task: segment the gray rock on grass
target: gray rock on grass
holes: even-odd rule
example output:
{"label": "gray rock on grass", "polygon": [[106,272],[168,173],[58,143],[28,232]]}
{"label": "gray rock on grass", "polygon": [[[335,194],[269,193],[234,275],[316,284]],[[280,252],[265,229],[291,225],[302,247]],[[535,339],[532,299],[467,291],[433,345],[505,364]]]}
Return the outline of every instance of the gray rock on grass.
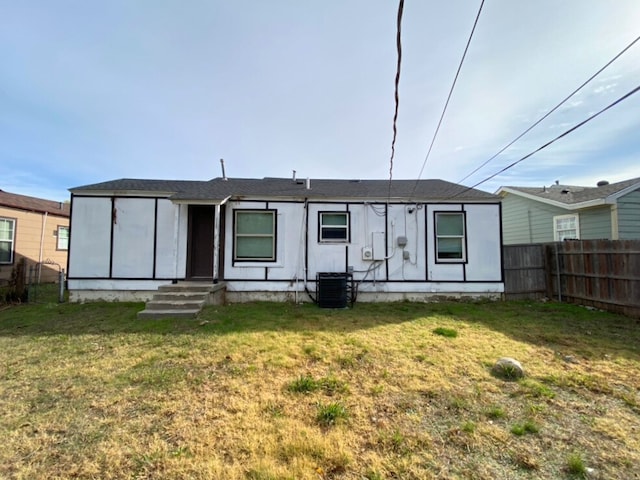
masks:
{"label": "gray rock on grass", "polygon": [[525,376],[525,372],[520,362],[510,357],[502,357],[494,365],[492,369],[492,374],[497,377],[507,380],[516,380]]}

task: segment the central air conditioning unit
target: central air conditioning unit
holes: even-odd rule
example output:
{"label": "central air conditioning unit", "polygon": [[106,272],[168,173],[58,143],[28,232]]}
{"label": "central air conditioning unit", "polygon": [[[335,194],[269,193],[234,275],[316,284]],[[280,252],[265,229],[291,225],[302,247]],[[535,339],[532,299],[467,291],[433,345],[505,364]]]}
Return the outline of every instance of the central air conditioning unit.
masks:
{"label": "central air conditioning unit", "polygon": [[373,259],[373,248],[371,247],[363,247],[362,250],[362,260],[367,261],[372,261]]}
{"label": "central air conditioning unit", "polygon": [[322,308],[346,308],[348,303],[348,280],[352,276],[342,273],[332,273],[326,272],[317,274],[317,298],[318,306]]}

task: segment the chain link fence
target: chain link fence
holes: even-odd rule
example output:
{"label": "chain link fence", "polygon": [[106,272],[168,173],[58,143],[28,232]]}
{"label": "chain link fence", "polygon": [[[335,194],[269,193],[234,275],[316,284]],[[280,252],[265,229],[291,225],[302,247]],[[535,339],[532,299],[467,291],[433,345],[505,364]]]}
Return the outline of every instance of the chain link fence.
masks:
{"label": "chain link fence", "polygon": [[9,280],[0,287],[0,304],[33,303],[46,303],[57,302],[61,303],[65,302],[66,281],[65,272],[61,265],[49,259],[36,263],[29,263],[24,257],[15,262]]}

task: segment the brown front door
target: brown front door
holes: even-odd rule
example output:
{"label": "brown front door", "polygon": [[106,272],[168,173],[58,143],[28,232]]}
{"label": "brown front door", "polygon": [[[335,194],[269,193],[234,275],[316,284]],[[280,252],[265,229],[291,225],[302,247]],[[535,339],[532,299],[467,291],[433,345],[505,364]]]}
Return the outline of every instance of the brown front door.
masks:
{"label": "brown front door", "polygon": [[187,277],[194,280],[208,280],[213,278],[214,238],[214,229],[215,207],[211,206],[189,206],[188,233],[187,268]]}

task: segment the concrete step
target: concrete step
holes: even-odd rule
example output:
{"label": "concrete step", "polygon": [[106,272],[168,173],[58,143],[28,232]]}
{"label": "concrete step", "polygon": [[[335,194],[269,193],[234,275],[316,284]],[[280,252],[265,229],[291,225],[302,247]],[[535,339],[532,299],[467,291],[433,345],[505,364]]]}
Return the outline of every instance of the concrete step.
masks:
{"label": "concrete step", "polygon": [[205,300],[209,292],[192,292],[188,291],[174,292],[171,291],[167,292],[158,292],[153,295],[153,301],[158,300],[162,301],[167,300],[183,301],[196,300]]}
{"label": "concrete step", "polygon": [[205,303],[205,299],[191,300],[158,300],[155,296],[152,300],[146,303],[146,310],[166,310],[201,309]]}
{"label": "concrete step", "polygon": [[138,318],[165,318],[169,317],[184,318],[193,318],[198,314],[204,305],[208,303],[215,292],[220,291],[224,294],[225,284],[215,284],[203,282],[181,282],[176,284],[168,284],[160,286],[154,296],[146,305],[145,310],[138,313]]}
{"label": "concrete step", "polygon": [[150,310],[146,309],[137,313],[137,317],[143,319],[177,318],[193,318],[199,313],[200,309],[176,309],[154,310]]}
{"label": "concrete step", "polygon": [[181,282],[176,284],[171,284],[161,285],[158,289],[159,292],[209,292],[216,287],[214,284],[197,282]]}

